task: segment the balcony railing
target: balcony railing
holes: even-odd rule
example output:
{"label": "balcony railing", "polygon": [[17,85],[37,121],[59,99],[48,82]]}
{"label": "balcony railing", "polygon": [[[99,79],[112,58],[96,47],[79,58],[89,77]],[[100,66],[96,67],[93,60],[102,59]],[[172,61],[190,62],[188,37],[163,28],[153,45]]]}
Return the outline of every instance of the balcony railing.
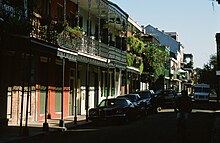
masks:
{"label": "balcony railing", "polygon": [[42,40],[46,42],[52,43],[53,44],[57,44],[57,38],[58,34],[56,30],[51,29],[51,27],[46,25],[45,26],[35,25],[36,24],[32,25],[31,37],[38,38],[36,39]]}
{"label": "balcony railing", "polygon": [[50,43],[61,47],[72,51],[80,52],[88,54],[94,56],[99,56],[104,58],[108,58],[109,46],[103,43],[100,43],[93,38],[94,37],[89,37],[85,35],[84,35],[81,37],[71,37],[71,36],[69,32],[64,30],[63,32],[59,33],[57,31],[54,25],[46,25],[42,26],[40,22],[40,18],[35,16],[32,21],[32,26],[31,37]]}
{"label": "balcony railing", "polygon": [[108,54],[109,48],[106,44],[102,43],[100,43],[93,38],[85,35],[81,36],[83,37],[71,38],[68,33],[69,32],[65,32],[65,31],[58,35],[58,45],[62,47],[62,48],[66,48],[70,50],[74,50],[75,51],[85,53],[94,56],[99,56],[104,58],[108,58]]}
{"label": "balcony railing", "polygon": [[82,36],[76,37],[72,37],[70,32],[66,31],[68,30],[63,30],[60,34],[57,30],[56,25],[50,24],[46,25],[42,25],[41,22],[41,16],[36,14],[34,14],[34,16],[32,20],[32,27],[31,36],[34,38],[53,44],[61,47],[68,50],[85,53],[89,55],[100,57],[108,59],[109,58],[112,62],[122,64],[126,64],[126,52],[119,49],[97,41],[95,38],[86,36],[85,34],[82,34]]}
{"label": "balcony railing", "polygon": [[109,57],[111,60],[112,61],[117,62],[122,64],[126,64],[127,60],[126,62],[126,52],[121,50],[114,47],[111,47],[109,50]]}

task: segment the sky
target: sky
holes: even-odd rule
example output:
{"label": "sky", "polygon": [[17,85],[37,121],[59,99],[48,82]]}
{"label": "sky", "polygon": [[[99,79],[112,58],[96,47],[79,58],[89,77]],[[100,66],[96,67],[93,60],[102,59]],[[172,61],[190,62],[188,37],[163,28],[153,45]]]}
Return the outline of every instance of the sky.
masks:
{"label": "sky", "polygon": [[216,53],[216,41],[215,37],[216,33],[220,32],[220,6],[217,2],[210,0],[109,0],[116,4],[122,9],[135,21],[140,25],[148,26],[149,24],[158,29],[167,32],[177,32],[179,37],[179,41],[184,47],[184,53],[193,54],[194,68],[198,67],[203,68],[204,64],[208,63],[211,55]]}

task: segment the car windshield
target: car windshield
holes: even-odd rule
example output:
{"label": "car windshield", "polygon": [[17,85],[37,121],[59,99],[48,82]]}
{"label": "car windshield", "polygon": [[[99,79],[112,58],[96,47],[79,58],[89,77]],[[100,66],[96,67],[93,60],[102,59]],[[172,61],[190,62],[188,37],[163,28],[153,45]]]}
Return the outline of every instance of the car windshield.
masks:
{"label": "car windshield", "polygon": [[136,96],[134,95],[125,95],[124,97],[129,99],[131,102],[135,102],[136,100]]}
{"label": "car windshield", "polygon": [[174,95],[174,91],[170,90],[168,90],[162,91],[160,90],[155,93],[159,95],[169,96],[173,96]]}
{"label": "car windshield", "polygon": [[101,101],[101,104],[100,102],[99,107],[103,107],[118,106],[127,106],[128,105],[128,101],[125,99],[121,99],[123,98],[119,99],[109,99]]}
{"label": "car windshield", "polygon": [[115,100],[115,105],[120,105],[125,106],[129,103],[125,102],[127,101],[123,99],[124,100]]}
{"label": "car windshield", "polygon": [[151,95],[150,91],[143,91],[140,95],[140,96],[142,99],[145,98],[150,98],[151,96]]}

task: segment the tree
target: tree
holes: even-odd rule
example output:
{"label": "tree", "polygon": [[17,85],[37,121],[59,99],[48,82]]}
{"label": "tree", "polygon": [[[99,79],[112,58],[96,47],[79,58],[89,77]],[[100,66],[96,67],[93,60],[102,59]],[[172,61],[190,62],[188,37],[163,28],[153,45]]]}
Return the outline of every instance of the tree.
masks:
{"label": "tree", "polygon": [[164,74],[168,59],[168,54],[167,52],[163,50],[163,48],[157,45],[152,42],[144,42],[138,38],[134,36],[130,36],[129,38],[128,36],[128,45],[129,49],[127,55],[127,64],[130,66],[138,66],[140,70],[140,74],[142,74],[142,72],[146,73],[147,80],[151,82],[154,82],[160,78],[158,77],[164,77]]}
{"label": "tree", "polygon": [[164,51],[162,50],[160,46],[158,46],[151,42],[147,42],[146,41],[145,46],[143,50],[143,53],[144,69],[145,72],[149,73],[149,75],[153,75],[153,81],[156,81],[159,77],[160,76],[164,76],[164,72],[166,67],[166,64],[168,60],[168,54]]}
{"label": "tree", "polygon": [[211,84],[209,85],[213,88],[217,88],[217,80],[216,76],[217,62],[217,56],[218,55],[214,54],[212,55],[211,55],[208,63],[204,64],[203,69],[200,69],[198,73],[197,71],[197,75],[199,75],[199,77],[198,82],[200,83],[204,83]]}

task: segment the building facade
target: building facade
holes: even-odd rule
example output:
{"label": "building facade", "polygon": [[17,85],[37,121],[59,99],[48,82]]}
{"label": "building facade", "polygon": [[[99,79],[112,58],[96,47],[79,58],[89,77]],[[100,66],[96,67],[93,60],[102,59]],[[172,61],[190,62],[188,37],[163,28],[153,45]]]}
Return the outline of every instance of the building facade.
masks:
{"label": "building facade", "polygon": [[167,78],[170,82],[166,88],[170,88],[174,89],[179,92],[180,91],[188,87],[185,83],[188,83],[189,79],[188,73],[189,72],[184,70],[184,46],[178,41],[179,39],[179,37],[177,33],[175,32],[169,32],[161,31],[154,27],[150,25],[147,25],[144,30],[145,33],[150,35],[156,38],[159,42],[161,46],[165,46],[169,48],[170,50],[170,55],[169,78]]}
{"label": "building facade", "polygon": [[99,0],[95,1],[87,0],[81,0],[25,1],[27,0],[16,2],[2,0],[0,4],[1,8],[0,16],[1,18],[0,37],[1,51],[0,53],[1,67],[4,67],[0,74],[0,87],[1,106],[0,111],[2,124],[7,125],[7,121],[14,124],[43,120],[50,118],[57,118],[63,120],[64,117],[70,116],[74,116],[74,121],[77,121],[77,115],[88,115],[89,108],[94,108],[103,98],[111,98],[128,92],[132,89],[139,88],[137,85],[138,80],[134,82],[132,78],[126,74],[128,70],[134,76],[140,75],[137,70],[127,67],[126,54],[127,47],[126,38],[129,32],[132,33],[134,29],[129,29],[128,25],[135,25],[128,21],[128,14],[115,4],[106,0]]}

